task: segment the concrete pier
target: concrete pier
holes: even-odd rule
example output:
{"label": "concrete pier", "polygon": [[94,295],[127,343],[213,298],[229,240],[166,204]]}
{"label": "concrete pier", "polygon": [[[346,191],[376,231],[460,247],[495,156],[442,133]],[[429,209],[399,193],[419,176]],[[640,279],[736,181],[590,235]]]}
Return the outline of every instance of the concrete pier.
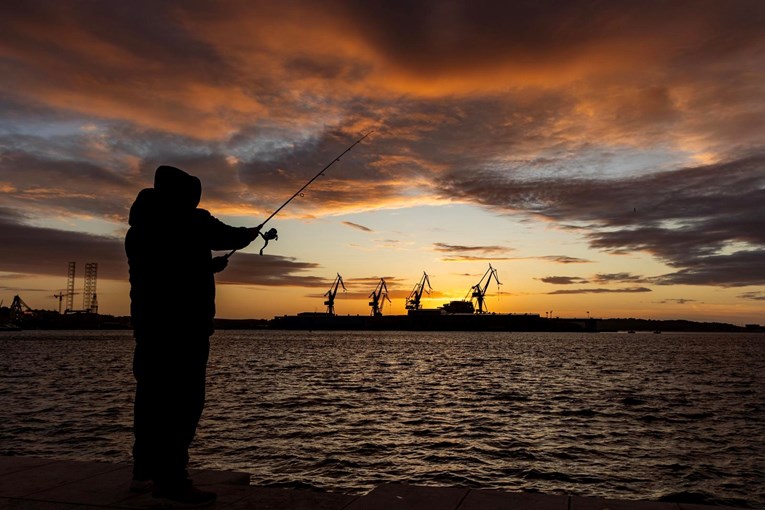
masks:
{"label": "concrete pier", "polygon": [[[292,489],[283,489],[251,486],[248,473],[207,470],[198,470],[191,473],[195,483],[201,487],[219,493],[216,508],[272,510],[706,510],[727,508],[684,504],[643,501],[628,501],[558,495],[549,495],[448,487],[427,487],[398,484],[383,485],[362,496]],[[150,494],[135,494],[128,491],[131,476],[131,465],[5,456],[0,458],[0,510],[33,510],[143,509],[158,508]]]}

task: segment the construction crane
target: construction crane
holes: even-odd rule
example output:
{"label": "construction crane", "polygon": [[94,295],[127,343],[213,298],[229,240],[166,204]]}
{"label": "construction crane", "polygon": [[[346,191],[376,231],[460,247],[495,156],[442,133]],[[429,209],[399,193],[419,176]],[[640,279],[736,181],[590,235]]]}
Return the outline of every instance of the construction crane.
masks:
{"label": "construction crane", "polygon": [[368,303],[372,308],[371,315],[377,317],[382,316],[382,310],[380,304],[382,298],[382,304],[386,300],[390,303],[391,301],[388,296],[388,291],[387,286],[384,279],[382,277],[375,290],[368,296],[373,300]]}
{"label": "construction crane", "polygon": [[338,291],[338,287],[342,286],[343,290],[347,291],[344,285],[342,278],[338,273],[336,278],[333,284],[330,288],[324,295],[327,299],[324,303],[327,307],[327,313],[331,315],[335,315],[334,304],[335,297]]}
{"label": "construction crane", "polygon": [[[423,275],[420,281],[414,287],[407,299],[405,307],[408,310],[419,310],[421,307],[421,298],[423,291],[429,294],[432,289],[427,273],[423,272]],[[426,283],[428,288],[426,290],[425,288]]]}
{"label": "construction crane", "polygon": [[488,312],[488,309],[485,308],[485,296],[492,277],[496,280],[499,292],[499,286],[501,283],[498,278],[496,269],[492,268],[491,264],[489,264],[489,268],[478,283],[472,287],[468,294],[471,296],[471,302],[475,299],[477,306],[474,312],[480,314]]}
{"label": "construction crane", "polygon": [[[59,307],[58,311],[60,315],[62,312],[62,302],[64,298],[68,298],[69,294],[64,290],[60,290],[58,293],[53,295],[52,297],[58,299],[59,303]],[[73,293],[73,295],[80,294],[78,293]]]}

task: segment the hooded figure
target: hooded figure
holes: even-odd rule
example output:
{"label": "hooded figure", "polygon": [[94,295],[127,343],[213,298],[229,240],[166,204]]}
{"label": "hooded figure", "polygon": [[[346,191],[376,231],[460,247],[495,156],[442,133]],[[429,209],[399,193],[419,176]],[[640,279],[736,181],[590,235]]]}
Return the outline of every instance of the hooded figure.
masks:
{"label": "hooded figure", "polygon": [[169,334],[165,341],[173,341],[178,332],[196,334],[203,332],[209,336],[213,331],[213,320],[215,313],[215,288],[211,250],[231,250],[244,248],[257,236],[253,229],[232,227],[222,223],[205,210],[197,208],[201,195],[201,180],[175,167],[160,165],[155,174],[154,188],[142,189],[131,208],[129,220],[130,227],[125,243],[130,269],[131,297],[131,312],[136,338],[140,341],[142,334],[160,332]]}
{"label": "hooded figure", "polygon": [[201,195],[201,180],[175,167],[161,165],[155,172],[154,187],[141,190],[131,208],[125,244],[130,273],[131,314],[136,342],[133,371],[137,381],[134,422],[134,489],[153,481],[154,496],[175,503],[202,504],[214,502],[215,495],[197,490],[191,483],[186,472],[188,453],[204,404],[206,367],[215,311],[215,290],[214,273],[225,268],[225,257],[213,259],[211,250],[231,250],[244,248],[258,236],[259,228],[231,227],[214,218],[207,210],[197,208]]}

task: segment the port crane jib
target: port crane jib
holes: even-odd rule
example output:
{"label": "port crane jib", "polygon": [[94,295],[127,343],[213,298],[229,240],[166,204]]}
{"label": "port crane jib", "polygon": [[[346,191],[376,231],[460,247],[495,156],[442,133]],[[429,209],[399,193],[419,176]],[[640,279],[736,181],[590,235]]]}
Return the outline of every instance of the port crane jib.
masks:
{"label": "port crane jib", "polygon": [[391,302],[388,296],[388,291],[387,286],[384,279],[382,277],[375,290],[368,296],[373,300],[368,303],[372,308],[371,315],[377,317],[382,315],[382,310],[380,304],[382,299],[382,304],[386,299],[390,304]]}
{"label": "port crane jib", "polygon": [[345,293],[347,290],[344,285],[341,275],[338,273],[335,280],[333,284],[330,288],[324,295],[327,299],[324,303],[327,307],[327,313],[331,315],[335,315],[334,305],[335,297],[338,291],[339,286],[343,286],[342,287]]}
{"label": "port crane jib", "polygon": [[471,299],[476,301],[477,305],[475,312],[479,314],[486,313],[489,311],[485,306],[485,296],[492,277],[494,278],[497,284],[499,293],[499,287],[501,283],[498,278],[496,269],[492,268],[491,264],[489,264],[489,268],[478,283],[477,285],[472,286],[468,294],[470,295]]}
{"label": "port crane jib", "polygon": [[[429,294],[432,289],[427,273],[423,271],[423,275],[420,281],[414,287],[407,299],[405,307],[408,310],[419,310],[421,307],[421,299],[423,291]],[[425,287],[427,284],[427,290]]]}

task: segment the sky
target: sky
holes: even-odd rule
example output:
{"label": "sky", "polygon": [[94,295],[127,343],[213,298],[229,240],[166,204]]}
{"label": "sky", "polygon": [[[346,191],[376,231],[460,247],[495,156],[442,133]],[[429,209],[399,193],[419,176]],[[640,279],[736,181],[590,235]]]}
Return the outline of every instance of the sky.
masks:
{"label": "sky", "polygon": [[77,289],[82,289],[85,262],[98,262],[98,300],[102,314],[128,315],[129,301],[124,239],[130,205],[141,188],[151,187],[157,165],[178,166],[203,180],[202,207],[232,226],[256,226],[363,133],[373,132],[267,224],[280,232],[260,257],[261,240],[233,256],[228,268],[218,275],[218,317],[266,318],[303,311],[324,311],[324,295],[340,273],[348,291],[337,293],[337,314],[369,314],[368,296],[383,277],[393,300],[382,309],[385,314],[404,313],[404,301],[425,271],[433,288],[422,301],[429,309],[464,298],[492,265],[502,285],[490,282],[486,303],[490,311],[573,317],[629,317],[765,324],[765,4],[759,0],[595,1],[408,1],[96,0],[7,0],[0,6],[0,298],[7,306],[17,293],[33,308],[57,309],[70,261],[77,262]]}

